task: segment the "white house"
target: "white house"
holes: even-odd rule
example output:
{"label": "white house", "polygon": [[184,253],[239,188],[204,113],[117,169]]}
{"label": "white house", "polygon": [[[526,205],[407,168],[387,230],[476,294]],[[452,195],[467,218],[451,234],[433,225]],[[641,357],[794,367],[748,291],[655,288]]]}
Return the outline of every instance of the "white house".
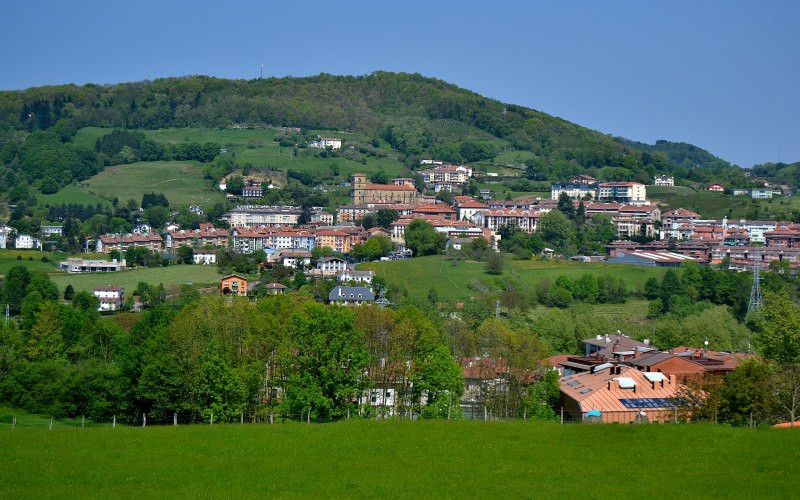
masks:
{"label": "white house", "polygon": [[26,234],[19,234],[15,240],[15,249],[37,249],[41,250],[42,246],[41,242],[39,239]]}
{"label": "white house", "polygon": [[336,277],[337,281],[341,283],[355,282],[360,283],[371,284],[374,276],[374,272],[370,270],[362,271],[348,269],[337,272]]}
{"label": "white house", "polygon": [[674,177],[665,175],[661,175],[659,176],[654,176],[654,186],[674,186]]}
{"label": "white house", "polygon": [[312,255],[310,251],[301,249],[285,249],[280,251],[279,259],[282,266],[292,268],[304,268],[310,265]]}
{"label": "white house", "polygon": [[13,228],[6,226],[2,226],[0,229],[0,249],[6,249],[9,236],[12,234]]}
{"label": "white house", "polygon": [[95,297],[99,299],[99,304],[98,311],[115,311],[121,308],[124,301],[124,288],[116,286],[102,286],[95,288],[93,293]]}
{"label": "white house", "polygon": [[313,276],[322,277],[331,277],[335,276],[337,272],[348,269],[347,262],[340,258],[336,257],[324,257],[317,260],[316,267],[312,273]]}
{"label": "white house", "polygon": [[216,264],[217,260],[217,255],[215,250],[193,250],[193,260],[194,264],[203,265],[207,265]]}
{"label": "white house", "polygon": [[57,236],[62,236],[63,226],[57,225],[42,225],[40,229],[41,229],[41,235],[44,237],[56,235]]}
{"label": "white house", "polygon": [[338,138],[320,137],[318,141],[314,145],[319,148],[323,149],[329,147],[334,150],[341,149],[342,145],[342,140]]}
{"label": "white house", "polygon": [[139,224],[133,228],[133,233],[136,234],[148,234],[152,232],[152,228],[149,224],[144,223],[140,224]]}

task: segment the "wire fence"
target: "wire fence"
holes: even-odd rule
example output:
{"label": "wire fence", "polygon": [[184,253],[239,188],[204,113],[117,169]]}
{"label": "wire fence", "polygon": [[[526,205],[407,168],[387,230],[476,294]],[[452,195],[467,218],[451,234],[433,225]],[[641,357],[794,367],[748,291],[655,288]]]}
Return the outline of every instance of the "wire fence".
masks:
{"label": "wire fence", "polygon": [[[283,414],[262,412],[245,412],[235,415],[174,413],[170,415],[149,415],[145,414],[113,416],[109,418],[93,419],[84,416],[75,418],[54,418],[10,413],[0,414],[0,429],[31,428],[61,429],[70,428],[102,428],[164,426],[198,426],[259,424],[276,425],[290,423],[324,424],[353,419],[412,420],[421,420],[426,418],[416,413],[369,415],[316,416],[310,413],[296,414]],[[622,411],[571,413],[562,408],[555,415],[545,419],[563,424],[688,424],[698,422],[679,409],[641,409],[634,411]],[[445,420],[493,421],[538,420],[525,414],[516,416],[495,415],[487,409],[465,408],[463,412]],[[780,417],[773,415],[760,415],[750,414],[748,418],[727,425],[752,428],[783,422]],[[714,420],[703,420],[707,423],[718,423]]]}

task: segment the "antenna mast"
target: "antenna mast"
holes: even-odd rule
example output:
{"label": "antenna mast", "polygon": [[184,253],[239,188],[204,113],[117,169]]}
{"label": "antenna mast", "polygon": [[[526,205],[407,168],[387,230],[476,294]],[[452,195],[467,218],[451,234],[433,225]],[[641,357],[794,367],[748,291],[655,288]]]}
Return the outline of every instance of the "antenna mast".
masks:
{"label": "antenna mast", "polygon": [[259,79],[263,79],[263,74],[264,64],[262,63],[260,67],[260,75]]}

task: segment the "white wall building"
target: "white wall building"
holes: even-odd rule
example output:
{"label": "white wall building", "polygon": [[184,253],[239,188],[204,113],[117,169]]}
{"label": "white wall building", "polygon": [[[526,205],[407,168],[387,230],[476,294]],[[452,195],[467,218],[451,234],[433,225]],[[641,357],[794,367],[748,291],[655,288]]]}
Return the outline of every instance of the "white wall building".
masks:
{"label": "white wall building", "polygon": [[124,288],[115,286],[103,286],[95,288],[93,293],[95,297],[99,299],[100,303],[97,311],[115,311],[121,308],[124,301]]}
{"label": "white wall building", "polygon": [[193,250],[193,260],[194,264],[203,265],[207,265],[216,264],[217,260],[217,256],[216,251],[212,250]]}
{"label": "white wall building", "polygon": [[658,176],[654,176],[654,186],[674,186],[674,177],[663,175]]}
{"label": "white wall building", "polygon": [[598,187],[598,200],[608,202],[630,203],[647,201],[646,188],[643,184],[636,182],[608,182],[604,183],[600,183]]}
{"label": "white wall building", "polygon": [[42,246],[41,242],[39,239],[27,234],[19,234],[15,240],[15,249],[37,249],[41,250]]}
{"label": "white wall building", "polygon": [[223,216],[223,219],[228,221],[232,227],[276,226],[281,225],[296,225],[302,213],[301,209],[293,206],[270,206],[240,205]]}

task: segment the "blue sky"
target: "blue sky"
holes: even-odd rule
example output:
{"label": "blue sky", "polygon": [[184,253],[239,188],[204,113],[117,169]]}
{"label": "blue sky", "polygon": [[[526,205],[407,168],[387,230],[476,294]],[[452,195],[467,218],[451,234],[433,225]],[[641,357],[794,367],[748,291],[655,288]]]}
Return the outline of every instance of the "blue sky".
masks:
{"label": "blue sky", "polygon": [[376,70],[405,71],[440,78],[502,101],[529,106],[603,132],[651,143],[660,138],[693,143],[743,167],[766,161],[800,161],[800,42],[796,34],[800,1],[607,1],[576,0],[514,2],[430,1],[373,2],[341,0],[337,2],[206,1],[66,2],[61,1],[7,0],[3,7],[5,22],[0,35],[0,90],[58,83],[110,83],[193,74],[252,79],[265,64],[265,75],[366,74]]}

